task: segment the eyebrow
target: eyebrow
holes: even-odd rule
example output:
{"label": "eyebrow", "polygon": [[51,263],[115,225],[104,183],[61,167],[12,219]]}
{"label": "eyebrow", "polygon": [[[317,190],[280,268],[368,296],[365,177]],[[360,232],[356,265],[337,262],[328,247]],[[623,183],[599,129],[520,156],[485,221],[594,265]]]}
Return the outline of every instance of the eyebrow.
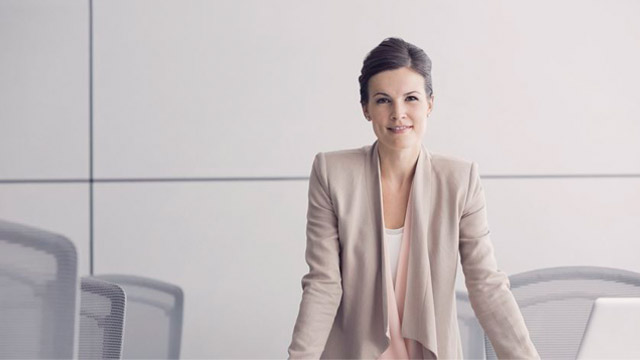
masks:
{"label": "eyebrow", "polygon": [[[389,96],[389,95],[383,92],[378,92],[373,95],[373,96],[380,95],[382,95]],[[414,90],[404,94],[404,95],[408,95],[412,93],[419,93],[419,92]]]}

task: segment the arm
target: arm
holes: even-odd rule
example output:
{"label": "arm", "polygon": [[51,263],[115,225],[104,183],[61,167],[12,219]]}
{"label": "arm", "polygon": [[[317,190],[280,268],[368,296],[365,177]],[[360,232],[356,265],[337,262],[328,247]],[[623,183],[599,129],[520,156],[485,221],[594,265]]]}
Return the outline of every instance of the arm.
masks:
{"label": "arm", "polygon": [[507,275],[498,268],[494,255],[493,246],[490,240],[487,220],[484,190],[481,184],[477,164],[472,162],[470,174],[469,187],[460,224],[460,237],[459,242],[462,266],[471,305],[481,325],[488,336],[498,357],[504,359],[540,358],[531,340],[522,315],[513,295],[510,290],[510,283]]}
{"label": "arm", "polygon": [[303,290],[302,298],[292,337],[292,341],[288,349],[289,358],[312,358],[319,359],[323,351],[342,297],[342,290],[337,219],[329,195],[327,182],[325,161],[323,153],[317,153],[313,163],[309,183],[305,258],[309,268],[309,272],[303,276],[301,282]]}

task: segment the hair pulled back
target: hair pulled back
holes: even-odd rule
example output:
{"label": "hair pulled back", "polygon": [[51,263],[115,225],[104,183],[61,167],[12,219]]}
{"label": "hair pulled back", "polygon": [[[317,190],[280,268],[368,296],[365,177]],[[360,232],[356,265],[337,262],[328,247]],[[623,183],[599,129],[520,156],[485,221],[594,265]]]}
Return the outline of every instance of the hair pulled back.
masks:
{"label": "hair pulled back", "polygon": [[369,79],[380,72],[388,70],[393,70],[404,67],[410,68],[424,77],[425,81],[425,93],[430,98],[433,94],[431,72],[432,64],[430,59],[422,49],[397,37],[390,37],[385,39],[376,47],[368,53],[364,60],[360,75],[358,79],[360,86],[360,101],[362,105],[367,105],[369,96],[368,85]]}

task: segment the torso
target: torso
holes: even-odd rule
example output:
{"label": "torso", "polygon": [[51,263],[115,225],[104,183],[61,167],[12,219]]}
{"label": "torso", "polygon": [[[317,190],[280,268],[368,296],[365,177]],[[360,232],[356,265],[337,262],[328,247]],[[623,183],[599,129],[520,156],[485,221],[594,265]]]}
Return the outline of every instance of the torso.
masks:
{"label": "torso", "polygon": [[386,186],[384,181],[382,181],[383,203],[383,211],[385,227],[391,229],[396,229],[404,226],[404,222],[409,196],[411,184],[413,182],[409,181],[402,189],[390,189]]}

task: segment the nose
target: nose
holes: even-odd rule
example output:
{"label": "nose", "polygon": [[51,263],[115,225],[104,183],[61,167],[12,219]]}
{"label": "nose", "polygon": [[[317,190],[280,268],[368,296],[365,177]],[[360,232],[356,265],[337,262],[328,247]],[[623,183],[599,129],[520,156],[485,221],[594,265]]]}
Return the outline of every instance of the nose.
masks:
{"label": "nose", "polygon": [[392,110],[391,118],[394,120],[400,119],[405,117],[406,115],[404,105],[402,102],[395,104]]}

